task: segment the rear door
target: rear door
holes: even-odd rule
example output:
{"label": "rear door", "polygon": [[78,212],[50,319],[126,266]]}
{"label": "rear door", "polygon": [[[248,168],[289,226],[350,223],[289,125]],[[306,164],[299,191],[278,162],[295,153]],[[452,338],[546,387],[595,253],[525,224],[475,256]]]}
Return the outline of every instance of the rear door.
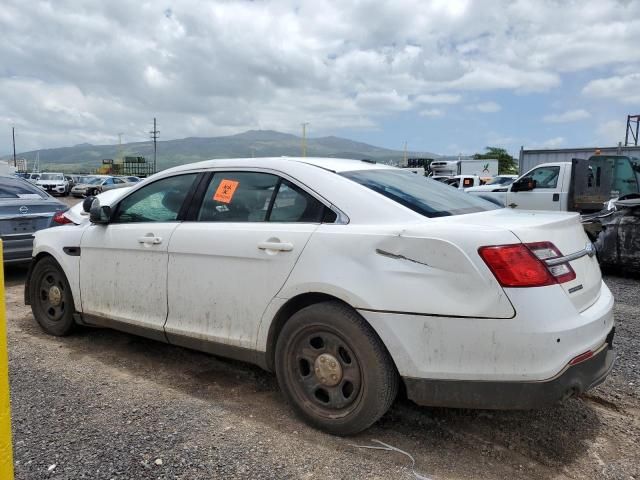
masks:
{"label": "rear door", "polygon": [[176,229],[169,244],[168,287],[169,314],[165,329],[169,341],[176,344],[193,345],[193,339],[249,349],[255,348],[259,323],[267,306],[285,282],[311,235],[319,226],[326,208],[323,204],[302,188],[272,173],[253,171],[219,171],[214,173],[204,192],[202,201],[191,222],[185,222]]}
{"label": "rear door", "polygon": [[513,192],[509,190],[508,197],[508,207],[526,210],[547,210],[560,211],[562,204],[562,194],[566,196],[567,192],[562,191],[564,168],[558,165],[550,165],[536,168],[527,173],[523,178],[530,178],[536,182],[536,186],[533,190]]}
{"label": "rear door", "polygon": [[146,185],[127,196],[116,206],[110,223],[106,225],[90,225],[81,238],[80,279],[82,310],[91,323],[110,326],[127,331],[143,328],[142,334],[164,340],[163,328],[167,315],[167,277],[168,247],[171,236],[180,223],[182,205],[191,191],[198,174],[192,173],[163,178]]}

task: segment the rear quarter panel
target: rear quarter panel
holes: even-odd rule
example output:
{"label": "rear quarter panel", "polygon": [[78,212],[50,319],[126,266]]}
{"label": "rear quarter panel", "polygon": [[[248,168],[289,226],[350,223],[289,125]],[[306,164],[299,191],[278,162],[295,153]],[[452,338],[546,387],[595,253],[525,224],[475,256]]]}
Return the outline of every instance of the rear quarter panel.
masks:
{"label": "rear quarter panel", "polygon": [[411,312],[431,315],[510,318],[516,313],[503,290],[477,253],[479,246],[518,242],[517,238],[509,231],[487,227],[468,227],[464,225],[442,225],[424,223],[405,227],[354,225],[321,225],[311,238],[290,276],[277,296],[284,300],[303,293],[312,292],[326,293],[341,299],[354,308],[398,312]]}

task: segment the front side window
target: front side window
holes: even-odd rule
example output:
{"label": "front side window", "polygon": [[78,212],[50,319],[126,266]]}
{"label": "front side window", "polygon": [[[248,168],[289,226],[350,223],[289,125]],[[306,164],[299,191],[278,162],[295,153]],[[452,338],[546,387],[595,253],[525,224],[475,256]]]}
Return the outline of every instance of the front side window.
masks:
{"label": "front side window", "polygon": [[536,169],[529,175],[532,179],[536,181],[536,188],[556,188],[560,171],[560,167],[557,166],[553,167],[543,167]]}
{"label": "front side window", "polygon": [[132,193],[120,202],[112,222],[118,223],[151,222],[167,222],[176,221],[183,203],[198,174],[185,174],[166,178],[156,181]]}
{"label": "front side window", "polygon": [[426,217],[439,217],[472,213],[496,209],[497,206],[487,201],[429,178],[417,176],[399,169],[374,169],[368,170],[349,171],[341,173],[341,175],[394,201]]}

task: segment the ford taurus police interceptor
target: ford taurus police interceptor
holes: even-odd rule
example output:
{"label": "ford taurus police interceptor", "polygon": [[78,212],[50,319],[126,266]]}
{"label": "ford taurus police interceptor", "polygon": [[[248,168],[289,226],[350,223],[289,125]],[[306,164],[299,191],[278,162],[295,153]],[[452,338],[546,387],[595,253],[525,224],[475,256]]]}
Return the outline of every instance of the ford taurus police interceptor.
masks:
{"label": "ford taurus police interceptor", "polygon": [[575,214],[505,210],[450,187],[400,169],[352,160],[299,158],[262,158],[206,161],[162,171],[110,203],[92,202],[89,222],[38,232],[25,295],[41,328],[53,335],[68,335],[76,324],[110,327],[174,344],[251,362],[275,372],[283,393],[301,416],[314,426],[336,434],[351,434],[367,428],[389,409],[402,382],[409,398],[421,405],[503,409],[544,407],[601,383],[613,366],[613,297],[602,278],[593,250]]}

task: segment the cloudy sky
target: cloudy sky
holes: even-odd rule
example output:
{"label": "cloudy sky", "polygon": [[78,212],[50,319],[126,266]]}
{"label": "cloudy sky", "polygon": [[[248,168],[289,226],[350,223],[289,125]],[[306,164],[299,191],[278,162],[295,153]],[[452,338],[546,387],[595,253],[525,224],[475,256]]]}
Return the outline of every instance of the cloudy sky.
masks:
{"label": "cloudy sky", "polygon": [[146,140],[153,116],[157,116],[162,139],[233,134],[250,129],[271,129],[300,134],[300,122],[310,122],[310,136],[337,135],[400,150],[407,140],[409,149],[448,153],[472,153],[488,145],[503,146],[516,153],[520,145],[557,147],[611,145],[623,138],[627,113],[640,113],[640,0],[554,1],[425,0],[361,1],[157,1],[3,0],[0,10],[0,124],[0,154],[11,149],[11,125],[16,127],[19,151],[81,143],[116,143],[120,131],[125,142]]}

